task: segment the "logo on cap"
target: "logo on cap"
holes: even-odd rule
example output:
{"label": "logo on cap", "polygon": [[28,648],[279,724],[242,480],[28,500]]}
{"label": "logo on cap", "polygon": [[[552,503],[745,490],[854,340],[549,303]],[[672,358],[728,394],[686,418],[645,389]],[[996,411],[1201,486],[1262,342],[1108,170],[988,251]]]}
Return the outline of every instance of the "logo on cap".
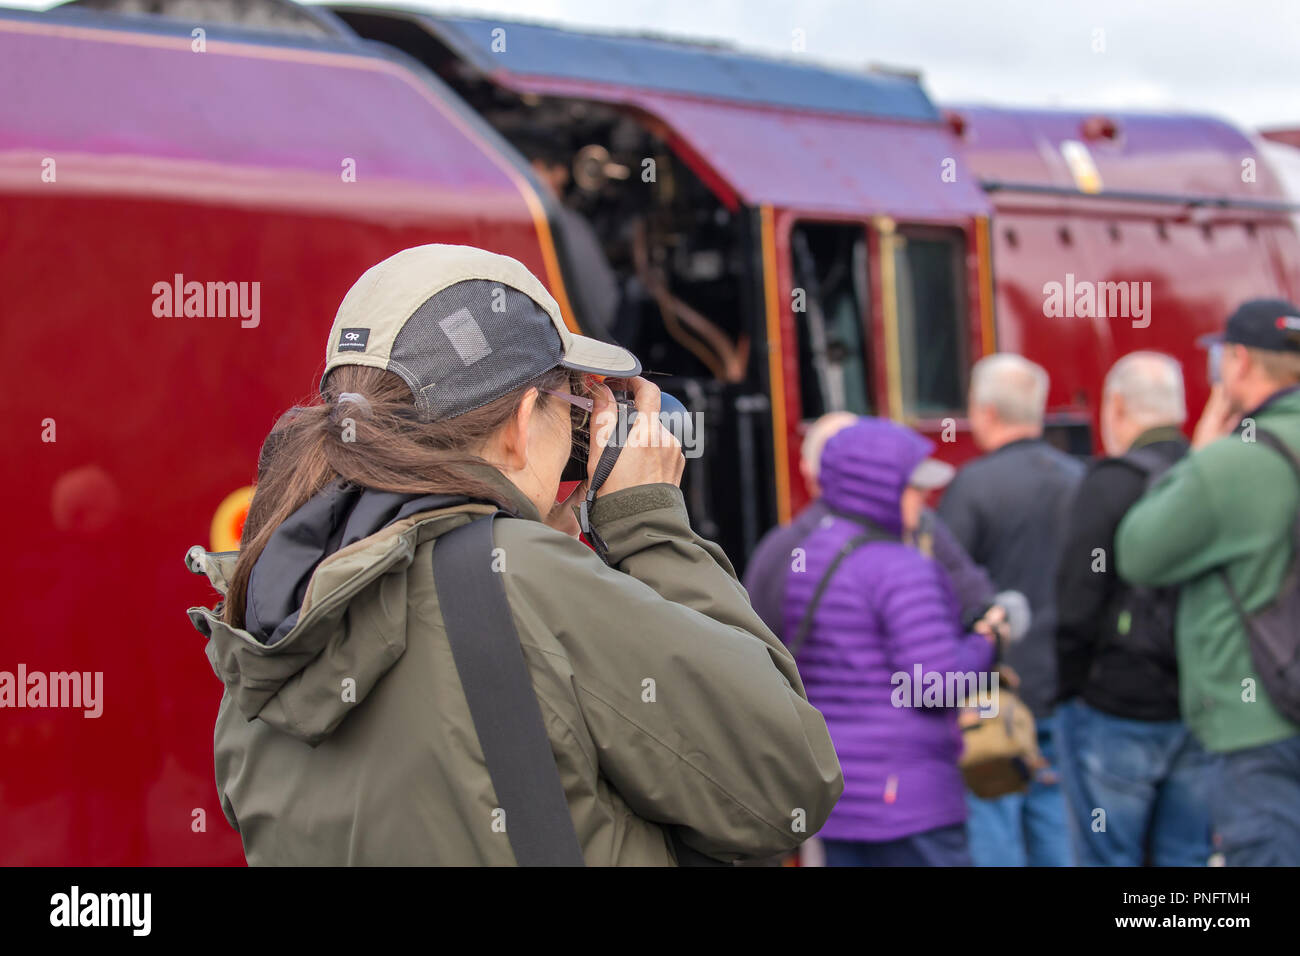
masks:
{"label": "logo on cap", "polygon": [[1300,317],[1294,316],[1281,316],[1276,319],[1275,325],[1279,330],[1292,331],[1300,331]]}
{"label": "logo on cap", "polygon": [[468,308],[461,308],[437,323],[466,367],[472,365],[493,352],[480,325],[476,322]]}
{"label": "logo on cap", "polygon": [[366,351],[370,329],[366,328],[346,328],[341,331],[340,339],[337,351],[341,352],[348,351]]}

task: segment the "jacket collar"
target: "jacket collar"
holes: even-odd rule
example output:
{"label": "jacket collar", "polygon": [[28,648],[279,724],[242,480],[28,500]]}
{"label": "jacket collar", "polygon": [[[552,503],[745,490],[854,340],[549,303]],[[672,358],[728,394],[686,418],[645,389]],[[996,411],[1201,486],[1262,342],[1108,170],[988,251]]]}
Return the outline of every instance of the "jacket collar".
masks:
{"label": "jacket collar", "polygon": [[484,463],[473,463],[465,467],[474,477],[487,484],[498,492],[506,509],[518,517],[541,522],[542,518],[537,508],[529,498],[494,466]]}
{"label": "jacket collar", "polygon": [[1291,404],[1291,399],[1300,397],[1300,385],[1292,385],[1276,391],[1255,408],[1243,415],[1243,419],[1255,417],[1268,408],[1276,403]]}
{"label": "jacket collar", "polygon": [[1042,435],[1036,436],[1029,436],[1016,439],[1010,441],[989,452],[985,453],[985,457],[989,457],[1012,451],[1030,446],[1045,444],[1046,442]]}
{"label": "jacket collar", "polygon": [[1134,449],[1159,442],[1169,441],[1186,443],[1186,439],[1179,426],[1165,425],[1151,428],[1139,434],[1129,447],[1130,451]]}
{"label": "jacket collar", "polygon": [[[239,555],[239,551],[209,552],[196,544],[186,555],[186,563],[191,573],[206,575],[216,591],[224,598]],[[490,465],[474,463],[466,468],[478,478],[498,491],[507,510],[520,518],[540,521],[541,517],[532,501],[497,469]],[[378,532],[373,541],[367,540],[364,545],[378,544],[380,540],[405,532],[431,518],[445,514],[448,509],[439,509],[411,514]],[[468,507],[464,510],[481,513],[485,510],[482,505]],[[345,550],[355,550],[361,542]],[[328,561],[335,556],[331,555],[324,560]]]}

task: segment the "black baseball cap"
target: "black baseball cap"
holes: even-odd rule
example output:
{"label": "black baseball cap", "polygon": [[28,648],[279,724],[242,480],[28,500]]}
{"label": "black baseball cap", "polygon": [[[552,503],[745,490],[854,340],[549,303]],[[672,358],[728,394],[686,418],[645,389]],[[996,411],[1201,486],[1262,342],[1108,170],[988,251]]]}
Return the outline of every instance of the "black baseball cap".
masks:
{"label": "black baseball cap", "polygon": [[1229,316],[1223,332],[1200,337],[1196,342],[1203,347],[1221,343],[1232,343],[1268,351],[1300,353],[1300,307],[1285,300],[1263,298],[1246,301]]}

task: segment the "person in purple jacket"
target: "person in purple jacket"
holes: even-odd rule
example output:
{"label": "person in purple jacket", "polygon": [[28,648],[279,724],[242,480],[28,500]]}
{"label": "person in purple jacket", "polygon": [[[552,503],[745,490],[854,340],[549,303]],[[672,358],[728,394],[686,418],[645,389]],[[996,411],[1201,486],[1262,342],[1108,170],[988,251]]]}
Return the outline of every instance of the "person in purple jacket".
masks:
{"label": "person in purple jacket", "polygon": [[[791,522],[770,529],[758,543],[746,566],[743,581],[754,609],[773,633],[788,644],[789,637],[784,632],[784,614],[786,581],[794,565],[796,552],[806,537],[828,517],[828,511],[822,499],[819,479],[821,453],[827,441],[839,431],[856,423],[860,417],[853,413],[839,411],[826,414],[810,423],[805,430],[800,459],[800,472],[812,500]],[[934,557],[947,570],[962,608],[963,622],[972,623],[982,617],[1000,599],[987,572],[972,561],[936,512],[926,508],[920,520]]]}
{"label": "person in purple jacket", "polygon": [[[968,632],[963,626],[952,585],[942,565],[913,546],[927,491],[951,481],[953,468],[928,457],[935,446],[909,428],[881,419],[865,418],[828,440],[819,463],[822,501],[830,517],[809,534],[786,581],[784,632],[792,637],[808,697],[825,718],[843,768],[845,791],[820,833],[828,865],[972,865],[965,837],[965,787],[958,763],[962,744],[951,687],[988,686],[995,655],[993,632],[1003,610],[995,607]],[[949,692],[924,702],[910,688],[919,676],[927,685],[939,681]],[[822,590],[811,614],[807,609]]]}

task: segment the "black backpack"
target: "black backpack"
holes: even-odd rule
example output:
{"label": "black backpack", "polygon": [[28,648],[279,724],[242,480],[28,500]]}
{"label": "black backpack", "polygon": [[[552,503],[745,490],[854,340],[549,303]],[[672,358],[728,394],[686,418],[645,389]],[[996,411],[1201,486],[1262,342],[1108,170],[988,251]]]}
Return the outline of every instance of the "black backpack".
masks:
{"label": "black backpack", "polygon": [[[1292,527],[1293,557],[1276,596],[1268,605],[1252,613],[1246,611],[1224,567],[1218,572],[1247,634],[1252,660],[1266,691],[1277,709],[1293,723],[1300,724],[1300,509],[1298,509]],[[1293,451],[1273,433],[1258,428],[1257,438],[1281,454],[1300,480],[1300,462]]]}
{"label": "black backpack", "polygon": [[[1113,606],[1115,630],[1110,637],[1111,646],[1142,656],[1159,663],[1172,673],[1176,671],[1175,632],[1179,587],[1148,587],[1129,585],[1125,583]],[[1118,460],[1145,475],[1144,494],[1174,463],[1148,445],[1130,451]]]}

